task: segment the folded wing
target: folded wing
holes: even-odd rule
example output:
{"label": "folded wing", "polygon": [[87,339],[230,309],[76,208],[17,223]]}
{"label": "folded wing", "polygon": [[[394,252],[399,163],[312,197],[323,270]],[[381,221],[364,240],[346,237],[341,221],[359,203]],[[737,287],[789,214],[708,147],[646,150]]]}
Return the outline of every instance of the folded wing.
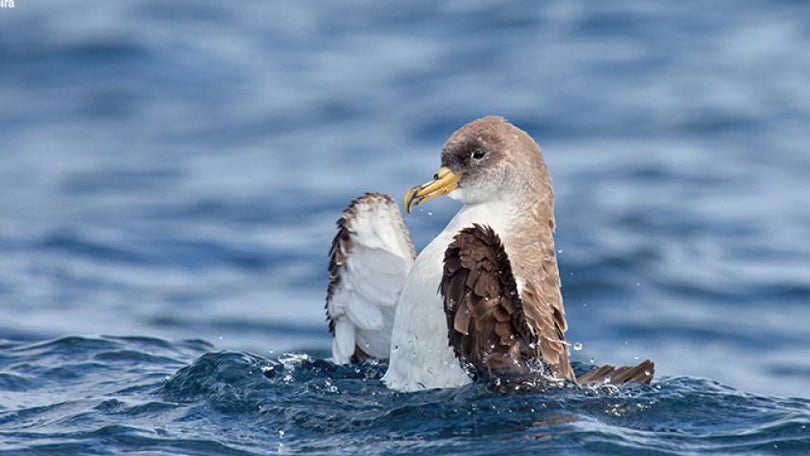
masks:
{"label": "folded wing", "polygon": [[389,356],[391,334],[396,303],[407,275],[415,257],[415,250],[397,204],[386,194],[368,193],[353,200],[337,222],[338,230],[330,248],[329,281],[325,308],[330,331],[333,336],[332,352],[334,361],[340,365],[370,357],[385,359]]}
{"label": "folded wing", "polygon": [[[472,376],[499,383],[538,379],[538,373],[547,378],[576,381],[569,359],[568,345],[563,334],[567,327],[560,299],[544,298],[532,281],[527,279],[519,291],[509,259],[500,238],[490,227],[476,225],[459,231],[445,253],[443,275],[440,290],[443,297],[450,345]],[[655,365],[648,360],[634,367],[617,367],[606,365],[580,378],[581,384],[612,383],[650,383]]]}
{"label": "folded wing", "polygon": [[574,379],[563,334],[565,326],[564,317],[552,307],[539,300],[536,293],[531,293],[529,281],[525,286],[526,299],[521,299],[511,265],[499,236],[489,227],[475,225],[459,232],[445,252],[444,269],[440,290],[444,300],[450,343],[456,353],[472,372],[474,376],[491,380],[525,379],[541,372],[559,379]]}

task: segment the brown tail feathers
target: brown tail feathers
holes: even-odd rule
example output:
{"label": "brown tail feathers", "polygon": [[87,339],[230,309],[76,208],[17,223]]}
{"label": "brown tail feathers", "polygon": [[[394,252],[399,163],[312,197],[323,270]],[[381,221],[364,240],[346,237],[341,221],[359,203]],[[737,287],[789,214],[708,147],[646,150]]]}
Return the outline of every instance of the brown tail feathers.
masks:
{"label": "brown tail feathers", "polygon": [[604,365],[588,373],[583,375],[577,379],[578,383],[585,386],[593,386],[605,384],[622,384],[631,383],[650,384],[653,378],[655,371],[655,363],[648,359],[633,367],[626,366],[618,368],[612,365]]}

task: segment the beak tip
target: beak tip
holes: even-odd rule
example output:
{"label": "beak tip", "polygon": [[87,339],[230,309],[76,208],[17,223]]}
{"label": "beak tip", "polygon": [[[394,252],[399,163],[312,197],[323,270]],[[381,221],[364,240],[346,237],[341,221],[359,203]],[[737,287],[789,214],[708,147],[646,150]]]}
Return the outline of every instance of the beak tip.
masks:
{"label": "beak tip", "polygon": [[436,174],[433,180],[411,188],[406,192],[403,202],[404,208],[407,214],[410,214],[413,207],[435,198],[449,193],[458,187],[458,182],[461,175],[453,173],[448,167],[442,167]]}
{"label": "beak tip", "polygon": [[403,201],[403,205],[405,210],[407,214],[411,214],[411,211],[414,204],[415,189],[412,186],[406,193]]}

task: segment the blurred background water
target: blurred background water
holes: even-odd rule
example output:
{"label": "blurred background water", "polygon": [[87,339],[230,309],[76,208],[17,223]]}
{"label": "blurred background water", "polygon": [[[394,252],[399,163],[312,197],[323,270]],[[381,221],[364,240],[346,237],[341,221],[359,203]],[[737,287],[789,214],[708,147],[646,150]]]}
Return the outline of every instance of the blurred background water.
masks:
{"label": "blurred background water", "polygon": [[[322,316],[327,253],[337,217],[350,199],[365,191],[384,191],[396,197],[434,173],[441,144],[454,129],[482,115],[503,115],[535,137],[542,146],[556,186],[559,255],[571,340],[585,347],[572,355],[580,363],[630,363],[639,358],[654,358],[660,377],[701,377],[730,386],[733,395],[754,393],[778,397],[810,397],[810,247],[810,126],[810,4],[804,1],[632,2],[363,2],[205,2],[16,0],[14,9],[0,9],[0,339],[5,340],[0,389],[0,418],[25,430],[24,409],[58,403],[42,396],[54,372],[25,369],[96,358],[99,378],[116,377],[115,387],[166,377],[208,352],[251,353],[268,363],[284,352],[307,353],[317,359],[327,356],[329,339]],[[407,219],[419,249],[438,233],[458,207],[454,201],[434,201]],[[108,353],[150,353],[163,350],[166,358],[125,358],[117,370]],[[82,376],[61,398],[77,396],[91,381]],[[32,422],[70,426],[46,415]],[[98,334],[153,339],[97,339]],[[239,451],[224,442],[217,452]],[[45,341],[70,334],[83,337]],[[194,445],[174,450],[194,453]],[[167,396],[180,394],[173,383]]]}

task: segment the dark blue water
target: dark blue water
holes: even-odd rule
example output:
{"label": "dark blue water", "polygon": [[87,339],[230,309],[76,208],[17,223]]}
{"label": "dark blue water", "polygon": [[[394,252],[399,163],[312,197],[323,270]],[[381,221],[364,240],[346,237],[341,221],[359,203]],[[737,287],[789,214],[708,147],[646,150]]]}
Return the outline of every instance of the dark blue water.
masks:
{"label": "dark blue water", "polygon": [[[409,2],[201,2],[16,0],[14,9],[0,9],[0,453],[148,454],[387,453],[656,453],[809,452],[810,440],[810,149],[810,4],[802,1],[636,2]],[[441,143],[456,127],[485,114],[502,114],[532,134],[543,147],[557,192],[557,238],[571,342],[583,344],[573,355],[580,372],[602,362],[629,364],[647,357],[657,361],[658,380],[650,387],[595,391],[570,389],[506,397],[475,387],[410,394],[391,394],[379,382],[384,365],[337,368],[327,362],[329,340],[323,320],[326,256],[335,220],[349,199],[367,190],[396,195],[434,173]],[[418,247],[426,245],[458,207],[447,199],[430,203],[407,219]]]}

